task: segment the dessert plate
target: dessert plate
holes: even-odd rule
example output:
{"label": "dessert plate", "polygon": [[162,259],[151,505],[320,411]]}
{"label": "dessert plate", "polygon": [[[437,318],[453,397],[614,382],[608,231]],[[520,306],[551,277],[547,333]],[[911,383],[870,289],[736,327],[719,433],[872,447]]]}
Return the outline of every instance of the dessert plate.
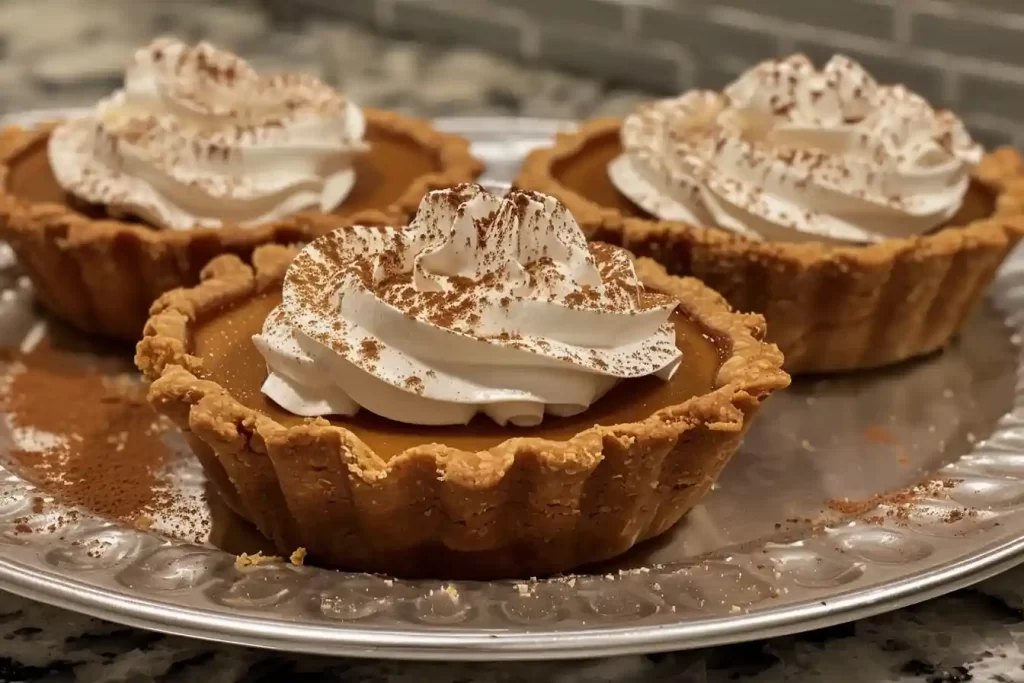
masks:
{"label": "dessert plate", "polygon": [[[1024,389],[1018,336],[1024,328],[1024,256],[1006,263],[987,301],[958,342],[943,354],[892,369],[848,377],[802,378],[768,403],[714,492],[673,531],[611,564],[557,579],[495,582],[408,581],[277,563],[237,569],[231,555],[207,545],[168,540],[154,532],[135,531],[83,513],[57,531],[47,532],[45,522],[31,501],[39,492],[7,470],[0,469],[0,589],[118,622],[171,633],[268,648],[329,654],[414,659],[553,659],[689,648],[766,637],[835,624],[896,608],[969,585],[1024,560]],[[495,119],[443,119],[441,127],[473,138],[477,155],[488,163],[487,182],[506,185],[526,152],[570,124],[554,121]],[[0,270],[0,338],[14,348],[39,332],[39,317],[8,253]],[[202,474],[179,440],[171,444],[182,451],[172,475],[182,494],[201,501]],[[47,110],[8,118],[25,124],[70,113]],[[16,435],[0,424],[0,456],[8,456]],[[39,532],[19,535],[17,527],[38,522]]]}

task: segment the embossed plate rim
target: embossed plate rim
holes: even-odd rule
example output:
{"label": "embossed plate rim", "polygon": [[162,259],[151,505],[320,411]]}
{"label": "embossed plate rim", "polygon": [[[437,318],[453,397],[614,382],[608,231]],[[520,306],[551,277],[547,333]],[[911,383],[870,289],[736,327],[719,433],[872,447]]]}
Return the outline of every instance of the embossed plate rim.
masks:
{"label": "embossed plate rim", "polygon": [[[707,613],[667,618],[667,595],[645,594],[662,623],[639,622],[594,610],[590,622],[574,627],[515,626],[490,629],[444,625],[443,617],[430,628],[401,615],[384,624],[353,621],[328,621],[322,614],[316,623],[305,611],[309,598],[325,599],[325,575],[336,589],[347,583],[379,588],[379,579],[309,569],[273,568],[249,576],[253,581],[297,574],[295,591],[268,611],[234,610],[205,598],[214,589],[228,590],[246,583],[246,576],[207,578],[159,598],[115,582],[113,575],[135,567],[161,549],[182,545],[156,543],[148,533],[117,531],[146,548],[136,547],[110,565],[92,569],[77,567],[77,575],[41,561],[55,551],[69,552],[68,543],[52,537],[37,539],[26,545],[8,545],[0,555],[0,587],[24,596],[116,622],[186,636],[259,647],[326,654],[436,660],[559,659],[690,648],[779,635],[839,623],[897,608],[969,585],[1024,561],[1024,514],[1010,516],[998,533],[988,529],[986,540],[970,554],[953,558],[929,570],[905,571],[897,578],[862,589],[852,583],[833,589],[804,590],[804,602],[790,596],[776,606],[733,614]],[[445,118],[437,126],[477,138],[477,152],[507,165],[528,148],[575,124],[566,121],[505,118]],[[509,583],[482,584],[458,583],[465,594],[454,602],[463,611],[509,605],[515,594]],[[589,577],[599,593],[614,594],[619,583],[627,600],[637,586],[647,591],[645,576]],[[75,114],[83,110],[54,109],[19,113],[5,120],[24,125]],[[399,603],[431,599],[443,582],[394,582],[409,588],[408,597],[394,598]],[[1000,431],[1020,436],[1024,424],[1024,387],[1018,382],[1012,423]],[[110,531],[112,527],[93,521],[79,525],[85,532]],[[1011,311],[1024,310],[1024,293],[1011,292]],[[478,589],[506,600],[487,602],[471,591]],[[741,567],[744,556],[717,562],[719,566]],[[6,490],[30,490],[7,476]],[[1011,270],[1024,274],[1024,259],[1013,258]],[[571,589],[572,599],[582,603],[585,590]],[[198,548],[205,558],[225,554]]]}
{"label": "embossed plate rim", "polygon": [[65,577],[34,576],[32,568],[0,557],[0,588],[26,598],[130,626],[223,643],[312,654],[428,661],[441,661],[454,658],[465,661],[578,659],[699,648],[791,634],[840,624],[912,605],[971,585],[1020,564],[1024,558],[1024,537],[948,566],[941,571],[914,576],[873,589],[848,593],[817,604],[791,606],[778,610],[734,616],[698,619],[673,625],[516,634],[499,631],[476,634],[462,630],[414,634],[392,629],[348,629],[335,626],[312,626],[218,614],[157,601],[135,598],[126,607],[124,594],[113,594]]}

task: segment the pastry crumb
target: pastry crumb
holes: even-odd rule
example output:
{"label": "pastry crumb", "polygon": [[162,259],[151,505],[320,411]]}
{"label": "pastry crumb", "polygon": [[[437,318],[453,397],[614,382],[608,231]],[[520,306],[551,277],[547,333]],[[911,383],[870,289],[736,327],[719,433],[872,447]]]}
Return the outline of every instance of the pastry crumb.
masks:
{"label": "pastry crumb", "polygon": [[297,566],[303,566],[307,552],[304,547],[299,547],[290,555],[289,560],[292,565]]}
{"label": "pastry crumb", "polygon": [[255,567],[276,562],[282,562],[281,556],[264,556],[261,550],[253,554],[243,553],[236,557],[235,563],[235,567],[239,569],[243,569],[251,567]]}

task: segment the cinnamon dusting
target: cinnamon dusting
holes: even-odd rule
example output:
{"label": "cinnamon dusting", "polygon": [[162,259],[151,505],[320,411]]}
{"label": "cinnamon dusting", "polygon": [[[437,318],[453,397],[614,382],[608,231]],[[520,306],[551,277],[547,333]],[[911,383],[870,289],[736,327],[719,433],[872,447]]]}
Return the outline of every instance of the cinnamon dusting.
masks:
{"label": "cinnamon dusting", "polygon": [[[184,540],[202,540],[208,530],[195,509],[169,486],[166,480],[173,453],[163,442],[170,421],[156,415],[145,400],[145,389],[132,374],[114,374],[86,365],[80,356],[44,339],[31,353],[13,355],[4,375],[0,406],[15,437],[8,467],[63,504],[79,507],[104,518],[141,529],[151,528],[154,516],[173,511],[175,528],[165,530]],[[78,520],[74,510],[63,513],[47,530],[56,531],[58,526]],[[42,494],[32,500],[33,513],[38,515],[46,511],[47,501]],[[28,533],[32,529],[28,518],[17,521],[19,532]]]}
{"label": "cinnamon dusting", "polygon": [[[945,479],[941,480],[929,479],[901,490],[874,495],[865,499],[831,499],[826,502],[827,508],[845,516],[862,517],[873,510],[882,509],[882,513],[867,518],[868,523],[879,524],[888,519],[901,523],[910,518],[915,508],[923,499],[944,497],[947,491],[961,482],[955,479]],[[957,508],[946,514],[942,519],[948,523],[953,523],[976,512]]]}
{"label": "cinnamon dusting", "polygon": [[365,360],[371,362],[375,362],[380,359],[381,345],[377,340],[371,339],[364,339],[360,344],[360,352]]}
{"label": "cinnamon dusting", "polygon": [[41,436],[29,439],[40,443],[41,448],[19,448],[12,453],[19,473],[45,490],[53,492],[69,503],[82,506],[104,517],[129,523],[163,503],[155,491],[157,475],[165,465],[168,454],[159,437],[158,419],[145,401],[144,389],[127,374],[112,380],[95,371],[81,368],[72,355],[44,344],[31,353],[17,359],[21,368],[14,372],[1,404],[12,428]]}

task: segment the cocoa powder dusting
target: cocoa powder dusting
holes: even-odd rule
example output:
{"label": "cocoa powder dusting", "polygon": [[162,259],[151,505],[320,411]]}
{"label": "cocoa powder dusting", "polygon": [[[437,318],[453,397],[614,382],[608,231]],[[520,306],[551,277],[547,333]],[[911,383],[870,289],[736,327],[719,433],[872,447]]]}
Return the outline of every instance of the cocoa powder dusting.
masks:
{"label": "cocoa powder dusting", "polygon": [[360,351],[362,356],[369,362],[375,362],[380,359],[381,347],[381,343],[373,339],[364,339],[360,344]]}
{"label": "cocoa powder dusting", "polygon": [[[46,492],[71,505],[83,507],[107,519],[133,524],[172,502],[160,490],[159,477],[171,453],[159,436],[167,428],[145,401],[145,389],[130,375],[110,376],[86,367],[75,354],[56,348],[44,341],[35,351],[17,358],[17,365],[6,385],[0,404],[12,428],[19,429],[31,440],[33,434],[40,435],[42,448],[14,450],[11,468]],[[33,499],[33,511],[39,513],[45,508],[42,497]]]}
{"label": "cocoa powder dusting", "polygon": [[865,428],[862,432],[864,439],[870,443],[878,445],[891,447],[894,453],[897,457],[897,462],[901,467],[905,467],[910,464],[910,460],[903,445],[898,436],[894,434],[886,428],[879,425],[872,425]]}
{"label": "cocoa powder dusting", "polygon": [[[956,486],[961,480],[951,479],[939,480],[929,479],[904,489],[875,495],[865,499],[833,499],[826,501],[828,509],[841,515],[861,517],[878,508],[884,508],[884,518],[878,514],[867,519],[868,523],[879,524],[885,517],[900,523],[906,521],[925,498],[945,498],[945,491]],[[970,510],[953,509],[941,519],[948,523],[953,523],[977,511]]]}

